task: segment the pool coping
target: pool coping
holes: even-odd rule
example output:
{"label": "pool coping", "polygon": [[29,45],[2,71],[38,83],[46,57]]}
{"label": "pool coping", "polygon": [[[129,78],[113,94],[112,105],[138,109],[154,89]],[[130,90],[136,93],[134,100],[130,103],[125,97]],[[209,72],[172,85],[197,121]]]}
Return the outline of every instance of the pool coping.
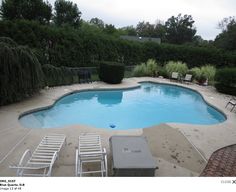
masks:
{"label": "pool coping", "polygon": [[[159,83],[178,86],[198,92],[203,98],[206,103],[215,108],[225,115],[227,119],[223,122],[216,125],[210,126],[196,125],[186,124],[168,123],[168,125],[182,133],[187,140],[208,160],[214,151],[230,144],[235,144],[236,138],[236,132],[233,125],[234,125],[236,118],[235,113],[228,112],[230,110],[223,108],[231,96],[220,94],[220,98],[217,100],[220,104],[215,105],[209,95],[216,94],[215,90],[206,91],[208,87],[204,87],[194,84],[181,84],[177,82],[171,82],[167,79],[144,77],[142,78],[132,78],[126,79],[119,85],[109,85],[101,82],[97,82],[90,84],[83,84],[57,87],[46,90],[42,90],[40,94],[26,100],[22,102],[0,107],[0,133],[8,134],[8,130],[15,130],[18,132],[25,133],[24,136],[28,136],[23,140],[29,146],[34,146],[39,138],[46,133],[54,131],[62,133],[65,132],[72,137],[74,137],[73,130],[72,128],[56,128],[52,130],[32,129],[22,127],[18,120],[19,116],[26,112],[30,113],[33,110],[38,110],[41,105],[41,109],[53,106],[57,100],[65,96],[74,92],[100,90],[108,90],[131,89],[141,86],[137,83],[144,82],[148,82]],[[104,135],[123,134],[131,134],[138,135],[142,134],[142,130],[120,131],[104,129],[98,131],[96,128],[88,127],[83,128],[79,127],[85,131],[97,131]],[[16,146],[17,150],[13,150],[10,154],[8,154],[9,150],[4,153],[10,155],[6,159],[6,160],[10,158],[16,159],[18,158],[17,154],[27,147],[22,144]],[[6,175],[10,175],[13,173],[7,170],[5,171]],[[0,163],[0,168],[6,164],[6,161]],[[0,144],[6,145],[7,141],[4,143],[0,140]],[[19,140],[23,138],[22,135],[19,135]],[[211,138],[216,135],[216,140]],[[35,140],[29,137],[36,138]]]}

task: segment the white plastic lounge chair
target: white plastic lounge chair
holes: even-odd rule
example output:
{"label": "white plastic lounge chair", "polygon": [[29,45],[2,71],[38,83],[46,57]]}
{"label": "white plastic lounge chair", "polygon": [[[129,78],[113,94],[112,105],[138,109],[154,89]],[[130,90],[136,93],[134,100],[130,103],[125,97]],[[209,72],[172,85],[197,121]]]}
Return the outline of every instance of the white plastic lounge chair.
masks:
{"label": "white plastic lounge chair", "polygon": [[33,153],[28,149],[26,150],[20,160],[19,164],[15,166],[10,166],[10,168],[18,169],[17,170],[17,176],[51,176],[51,173],[53,165],[56,160],[59,156],[59,153],[64,143],[66,143],[66,137],[65,135],[57,134],[52,134],[54,135],[49,135],[44,137]]}
{"label": "white plastic lounge chair", "polygon": [[[86,174],[99,174],[102,176],[106,176],[108,175],[107,168],[107,156],[106,149],[102,147],[101,143],[101,139],[99,135],[87,133],[85,133],[79,136],[79,145],[77,150],[76,151],[76,176],[82,176]],[[88,166],[92,166],[90,167],[88,169]]]}
{"label": "white plastic lounge chair", "polygon": [[184,79],[182,80],[186,82],[191,82],[192,78],[192,75],[190,74],[186,74]]}
{"label": "white plastic lounge chair", "polygon": [[178,80],[179,76],[178,72],[172,72],[171,77],[171,79]]}
{"label": "white plastic lounge chair", "polygon": [[233,99],[232,97],[226,105],[225,107],[226,109],[228,105],[231,105],[232,106],[231,111],[231,113],[236,105],[236,98],[233,97]]}

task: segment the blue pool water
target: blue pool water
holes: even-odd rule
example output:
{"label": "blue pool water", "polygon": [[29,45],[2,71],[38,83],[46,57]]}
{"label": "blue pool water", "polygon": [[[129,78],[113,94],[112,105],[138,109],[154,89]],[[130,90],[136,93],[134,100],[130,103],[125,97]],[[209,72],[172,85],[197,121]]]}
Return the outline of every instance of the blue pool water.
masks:
{"label": "blue pool water", "polygon": [[92,126],[98,128],[119,129],[117,130],[128,129],[143,128],[162,123],[173,122],[180,123],[199,124],[203,125],[216,124],[226,120],[225,116],[215,109],[207,104],[206,104],[201,95],[194,91],[184,88],[170,85],[150,83],[142,83],[140,88],[125,90],[99,91],[88,91],[75,93],[64,97],[56,102],[54,106],[49,109],[39,111],[28,114],[19,119],[23,126],[31,128],[51,128],[62,127],[66,125],[80,124]]}

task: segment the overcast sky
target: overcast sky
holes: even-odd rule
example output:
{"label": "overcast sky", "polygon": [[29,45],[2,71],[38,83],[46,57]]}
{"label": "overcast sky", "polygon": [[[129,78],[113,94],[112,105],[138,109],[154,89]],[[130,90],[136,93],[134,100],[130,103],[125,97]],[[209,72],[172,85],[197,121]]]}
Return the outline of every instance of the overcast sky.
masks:
{"label": "overcast sky", "polygon": [[[77,4],[79,9],[82,13],[82,19],[86,20],[90,20],[92,18],[97,17],[101,19],[106,23],[113,24],[117,27],[122,27],[131,25],[136,26],[139,21],[147,21],[154,24],[157,19],[165,21],[172,16],[177,16],[179,13],[192,15],[197,29],[197,34],[208,40],[213,39],[221,32],[217,27],[218,22],[222,20],[223,18],[236,15],[236,0],[203,0],[205,1],[197,0],[70,0]],[[56,0],[48,0],[53,6],[55,1]]]}
{"label": "overcast sky", "polygon": [[[101,19],[106,23],[113,24],[117,27],[122,27],[130,25],[136,26],[139,21],[148,21],[153,24],[157,19],[165,21],[173,15],[176,16],[180,13],[185,14],[189,14],[193,16],[197,30],[197,34],[208,40],[213,39],[221,32],[217,27],[218,22],[222,20],[223,18],[231,16],[235,16],[236,12],[236,0],[203,0],[205,1],[197,0],[71,0],[77,4],[79,9],[82,13],[82,18],[85,20],[89,20],[94,17],[97,17]],[[49,0],[53,4],[55,0]]]}

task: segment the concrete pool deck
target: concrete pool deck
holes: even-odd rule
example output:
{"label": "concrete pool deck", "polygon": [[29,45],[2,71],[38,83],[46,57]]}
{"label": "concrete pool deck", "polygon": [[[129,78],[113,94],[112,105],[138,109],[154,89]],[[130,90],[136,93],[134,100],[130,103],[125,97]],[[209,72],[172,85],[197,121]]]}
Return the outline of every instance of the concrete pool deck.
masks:
{"label": "concrete pool deck", "polygon": [[[52,176],[74,176],[75,168],[75,150],[78,144],[78,136],[83,132],[95,132],[101,135],[105,147],[110,155],[109,142],[109,137],[113,135],[143,135],[147,137],[148,143],[159,168],[156,172],[156,176],[199,176],[205,167],[212,153],[221,148],[236,143],[236,113],[224,108],[231,97],[220,93],[216,92],[214,88],[209,86],[205,87],[194,84],[183,84],[175,82],[171,82],[166,79],[142,77],[144,78],[134,78],[124,79],[121,85],[109,85],[102,82],[95,82],[88,84],[76,84],[68,86],[62,86],[41,90],[40,93],[30,98],[18,103],[0,107],[0,176],[15,176],[15,171],[9,168],[9,165],[18,163],[22,155],[27,148],[34,150],[44,135],[51,133],[61,133],[67,135],[67,144],[61,153],[60,159],[56,163],[53,169]],[[138,82],[153,81],[151,82],[174,84],[193,89],[201,93],[205,100],[210,104],[214,106],[224,113],[228,117],[225,122],[215,125],[209,125],[205,126],[199,125],[181,124],[171,123],[154,126],[149,128],[123,131],[102,129],[97,129],[92,127],[79,125],[73,125],[61,128],[43,129],[31,129],[25,128],[19,123],[18,119],[21,114],[30,110],[51,105],[59,98],[64,95],[77,90],[127,88],[138,86]]]}

